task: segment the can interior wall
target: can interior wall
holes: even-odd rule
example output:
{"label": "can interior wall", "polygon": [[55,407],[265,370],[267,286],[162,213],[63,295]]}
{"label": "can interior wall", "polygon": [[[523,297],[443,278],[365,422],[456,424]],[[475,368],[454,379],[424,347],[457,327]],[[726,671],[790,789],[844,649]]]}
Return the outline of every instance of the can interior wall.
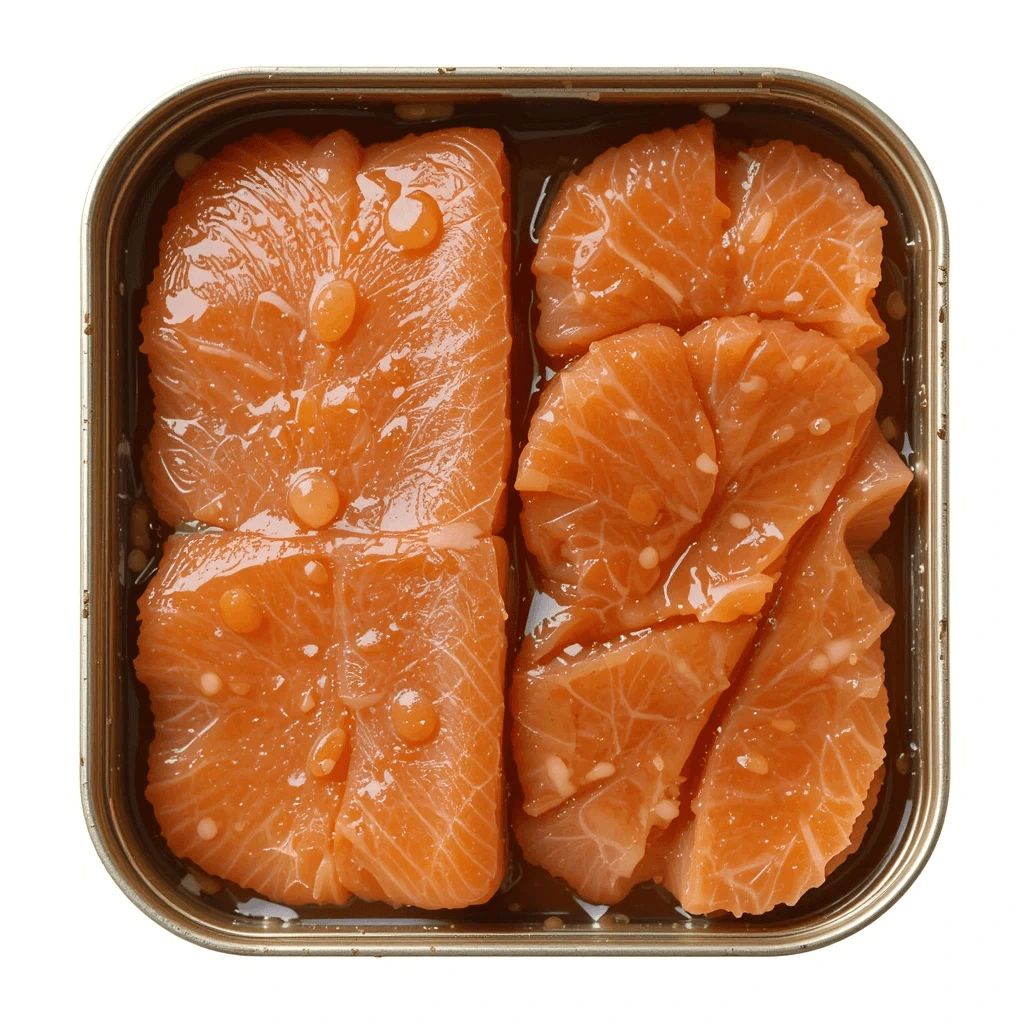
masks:
{"label": "can interior wall", "polygon": [[[836,86],[792,73],[732,72],[518,74],[439,72],[434,74],[244,73],[213,78],[176,94],[139,120],[112,152],[96,181],[85,223],[83,719],[83,786],[87,820],[104,861],[127,894],[154,918],[197,942],[238,951],[322,952],[781,952],[820,944],[855,929],[891,903],[919,870],[939,830],[947,785],[945,620],[945,233],[941,207],[923,162],[878,112]],[[606,913],[577,900],[567,886],[512,854],[502,890],[484,906],[432,913],[354,900],[344,908],[276,907],[248,891],[207,878],[169,853],[143,794],[152,729],[146,692],[132,673],[137,641],[136,603],[156,564],[162,532],[143,572],[128,569],[131,508],[144,496],[138,465],[153,413],[145,360],[139,351],[139,317],[157,258],[161,227],[182,186],[174,161],[184,151],[210,156],[231,141],[284,126],[311,137],[346,127],[364,144],[449,125],[491,126],[502,134],[511,165],[514,460],[525,437],[534,382],[547,363],[532,339],[536,316],[530,265],[547,206],[565,176],[638,133],[687,124],[711,113],[720,136],[750,143],[788,137],[841,163],[885,214],[883,279],[875,299],[890,335],[878,368],[885,387],[878,419],[915,472],[915,482],[876,550],[886,598],[897,614],[883,641],[891,708],[886,744],[886,779],[862,850],[798,903],[750,920],[689,918],[662,887],[646,882]],[[510,653],[514,654],[531,596],[513,490],[505,536],[511,551]]]}

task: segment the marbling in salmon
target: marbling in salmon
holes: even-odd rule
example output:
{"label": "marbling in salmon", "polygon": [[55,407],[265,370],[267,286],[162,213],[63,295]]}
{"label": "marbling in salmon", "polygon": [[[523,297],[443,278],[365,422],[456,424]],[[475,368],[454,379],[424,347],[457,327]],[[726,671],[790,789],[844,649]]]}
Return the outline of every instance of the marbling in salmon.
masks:
{"label": "marbling in salmon", "polygon": [[540,307],[537,341],[552,355],[580,353],[593,341],[645,323],[658,322],[686,331],[707,318],[753,312],[815,327],[841,341],[850,350],[877,347],[887,336],[871,300],[881,279],[883,212],[866,201],[859,185],[836,163],[783,139],[756,147],[716,146],[713,125],[702,123],[641,136],[606,152],[562,184],[543,227],[534,263]]}
{"label": "marbling in salmon", "polygon": [[736,915],[762,913],[779,904],[794,904],[805,891],[822,883],[831,863],[850,846],[852,833],[883,760],[888,709],[880,638],[894,614],[858,570],[858,561],[887,527],[891,510],[908,485],[911,474],[875,427],[842,483],[787,562],[774,603],[712,747],[693,805],[695,819],[683,832],[667,862],[664,881],[687,911],[696,915],[724,909]]}
{"label": "marbling in salmon", "polygon": [[360,536],[329,533],[286,539],[228,533],[170,538],[161,568],[142,600],[137,674],[149,690],[155,728],[146,793],[171,851],[209,871],[288,904],[344,902],[350,893],[427,907],[452,907],[485,901],[499,885],[504,866],[501,750],[504,637],[503,579],[505,557],[500,541],[433,534]]}
{"label": "marbling in salmon", "polygon": [[267,530],[275,520],[296,520],[299,526],[395,531],[462,520],[486,533],[501,524],[511,439],[507,414],[510,348],[506,219],[507,162],[497,133],[467,127],[362,148],[348,132],[337,132],[314,144],[286,130],[232,144],[189,177],[165,227],[158,265],[142,317],[143,351],[148,355],[156,410],[145,463],[148,489],[162,518],[171,524],[196,519],[218,526]]}

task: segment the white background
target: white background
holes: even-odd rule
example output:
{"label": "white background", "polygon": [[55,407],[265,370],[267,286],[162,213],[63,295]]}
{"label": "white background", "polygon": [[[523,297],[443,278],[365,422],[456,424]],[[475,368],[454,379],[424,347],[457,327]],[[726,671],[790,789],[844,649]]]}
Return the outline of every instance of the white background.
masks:
{"label": "white background", "polygon": [[[1020,986],[1022,703],[1021,423],[1024,394],[1020,107],[1015,83],[1022,32],[992,2],[859,4],[848,0],[667,3],[460,2],[265,0],[151,4],[79,3],[70,13],[33,1],[7,8],[1,30],[3,88],[0,345],[3,486],[0,597],[4,667],[0,685],[0,827],[3,1005],[11,1020],[336,1020],[565,1020],[589,1017],[761,1021],[1005,1019],[1021,1009]],[[79,219],[88,183],[107,146],[140,109],[190,77],[243,65],[778,65],[821,73],[849,85],[882,106],[918,144],[944,193],[951,229],[953,784],[946,827],[930,864],[901,902],[865,931],[819,952],[772,960],[491,960],[245,959],[204,951],[164,932],[128,903],[102,869],[85,832],[78,796],[78,463]]]}

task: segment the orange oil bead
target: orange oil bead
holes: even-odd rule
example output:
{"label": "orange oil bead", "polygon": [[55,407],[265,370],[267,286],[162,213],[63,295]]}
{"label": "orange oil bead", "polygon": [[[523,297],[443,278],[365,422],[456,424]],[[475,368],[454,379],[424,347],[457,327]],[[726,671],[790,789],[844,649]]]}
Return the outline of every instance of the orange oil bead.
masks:
{"label": "orange oil bead", "polygon": [[327,568],[320,562],[316,560],[310,560],[303,566],[304,575],[309,581],[315,585],[322,585],[328,582],[329,578],[329,574]]}
{"label": "orange oil bead", "polygon": [[340,505],[340,495],[336,484],[330,474],[320,468],[303,473],[295,479],[289,491],[288,500],[294,516],[300,524],[309,528],[318,529],[327,525],[336,518]]}
{"label": "orange oil bead", "polygon": [[312,749],[309,756],[309,771],[314,777],[321,778],[330,774],[334,769],[347,743],[347,734],[343,728],[334,728],[319,738]]}
{"label": "orange oil bead", "polygon": [[432,703],[425,694],[413,689],[405,689],[397,695],[391,705],[390,716],[396,732],[403,741],[412,744],[421,743],[429,739],[434,733],[437,727],[437,715]]}
{"label": "orange oil bead", "polygon": [[384,219],[384,231],[389,242],[398,249],[409,250],[423,249],[431,245],[440,233],[443,220],[442,213],[435,199],[426,192],[414,191],[395,200],[389,207]]}
{"label": "orange oil bead", "polygon": [[330,345],[338,344],[349,330],[355,317],[357,294],[355,287],[347,280],[337,279],[325,282],[314,293],[310,308],[310,322],[313,330],[320,341]]}
{"label": "orange oil bead", "polygon": [[243,634],[252,632],[259,628],[262,621],[262,610],[250,592],[244,588],[233,588],[224,592],[221,596],[219,604],[221,616],[225,624],[234,632]]}

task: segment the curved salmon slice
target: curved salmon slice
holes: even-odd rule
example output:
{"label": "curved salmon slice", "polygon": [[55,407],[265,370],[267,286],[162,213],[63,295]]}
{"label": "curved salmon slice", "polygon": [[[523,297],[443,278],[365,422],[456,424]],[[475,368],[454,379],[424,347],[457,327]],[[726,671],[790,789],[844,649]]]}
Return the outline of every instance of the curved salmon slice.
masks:
{"label": "curved salmon slice", "polygon": [[537,341],[552,356],[583,352],[591,341],[652,321],[687,330],[706,318],[753,312],[768,317],[782,316],[817,328],[842,341],[849,350],[879,346],[887,336],[871,301],[881,276],[883,212],[867,203],[858,184],[839,165],[790,142],[775,142],[738,152],[726,146],[715,147],[713,126],[706,121],[681,129],[640,136],[599,156],[592,164],[563,183],[543,227],[533,266],[540,303]]}
{"label": "curved salmon slice", "polygon": [[635,629],[667,616],[694,614],[703,621],[727,621],[759,611],[777,579],[776,564],[802,526],[821,509],[846,468],[874,415],[880,393],[877,378],[840,344],[825,335],[780,321],[763,321],[749,316],[710,321],[685,335],[683,343],[694,385],[714,428],[718,457],[714,498],[694,538],[645,598],[621,608],[622,624]]}
{"label": "curved salmon slice", "polygon": [[[349,895],[338,878],[331,839],[345,784],[345,759],[350,713],[338,697],[329,647],[334,611],[330,564],[316,540],[268,540],[246,534],[169,537],[160,569],[140,603],[141,626],[136,671],[149,690],[155,726],[146,794],[172,853],[284,904],[343,903]],[[226,623],[221,599],[245,592],[255,613],[256,628],[239,633]],[[228,603],[228,620],[241,627],[253,624],[233,617]]]}
{"label": "curved salmon slice", "polygon": [[585,350],[589,342],[645,323],[660,322],[686,326],[721,312],[725,301],[724,252],[719,243],[729,210],[716,196],[714,129],[708,120],[673,131],[668,129],[649,135],[641,135],[622,146],[605,151],[578,175],[571,175],[561,186],[545,222],[534,263],[541,313],[536,339],[549,354],[572,354]]}
{"label": "curved salmon slice", "polygon": [[155,724],[147,796],[173,853],[273,899],[290,904],[343,902],[351,892],[396,903],[453,907],[486,899],[498,884],[504,863],[503,796],[500,767],[504,643],[500,541],[472,539],[473,530],[448,528],[423,534],[365,537],[335,533],[272,540],[249,533],[170,537],[160,570],[142,600],[137,674],[149,689]]}
{"label": "curved salmon slice", "polygon": [[524,795],[523,813],[515,821],[516,836],[528,860],[567,880],[585,900],[597,903],[615,902],[632,886],[631,876],[643,858],[651,830],[663,828],[679,814],[680,773],[718,697],[729,686],[729,675],[755,630],[753,622],[726,625],[689,622],[595,644],[585,651],[565,652],[541,666],[518,668],[512,686],[513,748]]}
{"label": "curved salmon slice", "polygon": [[883,758],[888,711],[880,637],[894,614],[858,573],[857,559],[885,530],[891,512],[912,476],[875,427],[820,518],[788,560],[771,613],[711,751],[693,806],[695,820],[683,833],[667,862],[665,883],[688,912],[700,914],[723,909],[737,915],[762,913],[780,904],[791,904],[824,880],[830,861],[851,845],[851,835]]}
{"label": "curved salmon slice", "polygon": [[[509,335],[505,213],[507,167],[499,136],[490,130],[452,129],[362,149],[350,135],[339,131],[313,145],[292,132],[255,136],[227,147],[187,181],[165,227],[159,263],[142,317],[143,349],[149,358],[156,413],[146,459],[148,489],[162,518],[172,523],[196,518],[221,527],[262,529],[295,513],[289,496],[299,474],[327,474],[334,504],[326,522],[361,530],[399,530],[455,521],[472,522],[483,534],[501,522],[510,445],[507,415]],[[434,236],[411,238],[404,221],[434,228]]]}
{"label": "curved salmon slice", "polygon": [[881,280],[883,211],[867,203],[859,184],[838,164],[789,141],[781,140],[741,151],[734,158],[719,156],[728,185],[727,201],[735,213],[722,240],[731,260],[728,310],[734,314],[754,312],[766,317],[781,317],[813,327],[841,340],[848,349],[876,348],[888,338],[871,300]]}
{"label": "curved salmon slice", "polygon": [[502,583],[505,557],[501,540],[470,541],[460,550],[396,539],[375,545],[372,558],[363,559],[337,581],[337,606],[343,609],[342,699],[353,709],[353,747],[345,796],[336,825],[335,844],[341,882],[359,896],[429,909],[450,908],[485,902],[499,887],[505,866],[502,748],[505,635]]}
{"label": "curved salmon slice", "polygon": [[[701,621],[728,621],[758,612],[775,585],[784,555],[797,533],[822,507],[846,469],[875,412],[880,391],[878,380],[860,357],[850,355],[839,342],[808,328],[748,316],[709,321],[682,337],[686,365],[676,378],[694,382],[699,407],[706,411],[714,431],[717,462],[709,466],[715,491],[699,525],[669,556],[658,550],[660,575],[642,596],[625,595],[620,604],[600,606],[577,600],[570,588],[561,590],[568,603],[524,641],[521,657],[538,662],[560,647],[593,635],[637,630],[676,616],[696,615]],[[573,579],[574,566],[565,560],[572,547],[546,542],[560,524],[532,521],[536,513],[528,504],[523,513],[524,536],[550,581]],[[602,444],[583,435],[572,440],[596,465],[617,468]],[[657,410],[658,421],[685,428],[692,417],[685,389],[677,412]],[[594,495],[583,511],[592,523],[610,519],[604,495]],[[610,399],[621,401],[620,393],[609,391]],[[633,551],[642,538],[629,538]],[[664,473],[670,462],[655,470]]]}
{"label": "curved salmon slice", "polygon": [[667,327],[645,326],[593,344],[589,352],[550,382],[532,419],[515,486],[524,500],[521,521],[526,542],[547,580],[558,585],[563,596],[572,601],[605,604],[645,594],[658,578],[658,563],[673,556],[681,542],[699,522],[714,490],[716,455],[714,436],[691,381],[680,336]]}

